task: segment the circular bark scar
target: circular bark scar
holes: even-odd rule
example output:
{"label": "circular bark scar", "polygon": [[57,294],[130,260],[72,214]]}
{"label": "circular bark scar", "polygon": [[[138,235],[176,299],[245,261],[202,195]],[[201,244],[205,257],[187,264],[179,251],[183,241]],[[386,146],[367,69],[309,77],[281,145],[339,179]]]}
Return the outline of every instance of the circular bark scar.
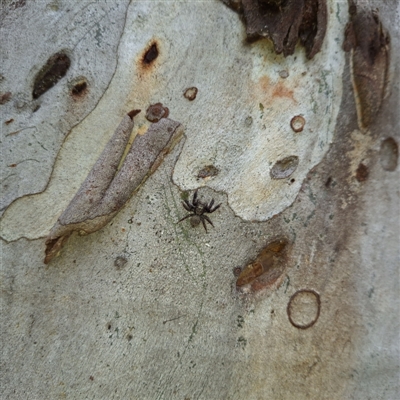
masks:
{"label": "circular bark scar", "polygon": [[295,327],[299,329],[307,329],[314,325],[317,321],[319,317],[321,305],[320,296],[317,292],[311,289],[301,289],[294,293],[291,297],[288,303],[287,308],[287,312],[290,323]]}
{"label": "circular bark scar", "polygon": [[303,131],[304,127],[306,122],[303,116],[299,115],[292,117],[290,124],[293,131],[297,133]]}
{"label": "circular bark scar", "polygon": [[192,101],[196,98],[198,91],[199,90],[195,87],[189,87],[191,88],[187,88],[184,93],[184,97],[190,101]]}

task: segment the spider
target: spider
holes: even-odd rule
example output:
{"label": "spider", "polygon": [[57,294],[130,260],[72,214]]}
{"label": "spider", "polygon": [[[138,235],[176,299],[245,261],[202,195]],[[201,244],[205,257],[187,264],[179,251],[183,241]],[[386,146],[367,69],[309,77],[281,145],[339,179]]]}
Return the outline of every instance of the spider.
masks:
{"label": "spider", "polygon": [[197,199],[197,193],[198,191],[197,188],[193,195],[193,198],[191,203],[187,200],[183,200],[182,204],[185,209],[190,212],[190,213],[178,221],[178,223],[190,217],[190,222],[192,227],[197,227],[201,221],[207,233],[206,221],[213,226],[213,224],[209,217],[204,214],[207,213],[212,213],[220,207],[222,203],[219,204],[213,207],[214,199],[211,200],[209,204],[203,202]]}

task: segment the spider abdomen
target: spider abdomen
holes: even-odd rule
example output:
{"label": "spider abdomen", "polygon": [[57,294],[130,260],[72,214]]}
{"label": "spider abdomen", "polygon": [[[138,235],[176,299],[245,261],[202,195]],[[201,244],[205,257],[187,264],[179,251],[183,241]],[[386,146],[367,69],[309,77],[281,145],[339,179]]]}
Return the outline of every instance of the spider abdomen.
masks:
{"label": "spider abdomen", "polygon": [[201,221],[200,215],[192,215],[194,216],[190,217],[190,223],[192,227],[195,227],[199,225]]}

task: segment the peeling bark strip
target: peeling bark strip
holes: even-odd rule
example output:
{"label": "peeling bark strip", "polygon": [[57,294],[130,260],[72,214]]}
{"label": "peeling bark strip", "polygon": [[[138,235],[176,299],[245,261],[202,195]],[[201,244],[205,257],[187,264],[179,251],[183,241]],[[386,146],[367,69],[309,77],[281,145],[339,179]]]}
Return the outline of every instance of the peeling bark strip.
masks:
{"label": "peeling bark strip", "polygon": [[246,25],[246,31],[248,39],[252,41],[265,37],[270,38],[273,42],[276,53],[283,53],[285,57],[294,53],[298,39],[306,50],[307,58],[312,59],[316,53],[320,51],[326,31],[327,23],[327,11],[326,0],[241,0],[241,6],[238,6],[238,0],[221,0],[225,3],[231,6],[234,10],[243,14]]}
{"label": "peeling bark strip", "polygon": [[372,123],[380,108],[384,97],[388,78],[389,54],[389,36],[382,26],[377,10],[358,9],[354,2],[350,0],[349,14],[350,12],[350,22],[346,25],[345,38],[342,48],[346,51],[351,51],[351,69],[354,92],[360,129],[365,129]]}
{"label": "peeling bark strip", "polygon": [[140,186],[158,167],[166,156],[178,142],[182,138],[183,130],[179,122],[164,118],[157,123],[151,125],[145,135],[137,135],[120,169],[116,171],[119,165],[130,136],[134,124],[133,119],[141,110],[133,110],[125,116],[80,188],[66,209],[59,218],[46,239],[46,255],[44,262],[49,263],[59,252],[71,234],[75,231],[82,232],[87,234],[97,231],[107,224],[117,213],[131,196],[137,191]]}

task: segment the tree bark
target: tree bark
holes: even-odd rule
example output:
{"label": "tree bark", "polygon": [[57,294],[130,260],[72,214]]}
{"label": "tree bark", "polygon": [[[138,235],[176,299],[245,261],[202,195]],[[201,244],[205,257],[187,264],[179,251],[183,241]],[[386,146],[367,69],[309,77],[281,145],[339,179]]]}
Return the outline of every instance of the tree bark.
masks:
{"label": "tree bark", "polygon": [[[221,2],[65,1],[45,2],[8,1],[3,3],[0,28],[2,63],[0,84],[2,149],[2,292],[1,299],[2,371],[0,379],[3,399],[330,399],[399,398],[399,236],[399,47],[397,2],[362,4],[367,12],[379,7],[369,20],[379,40],[371,68],[359,68],[365,57],[357,33],[359,21],[343,2],[327,1],[327,30],[320,50],[309,59],[299,42],[291,55],[276,54],[268,37],[249,43],[241,16]],[[185,139],[178,143],[106,226],[86,236],[73,233],[57,257],[47,265],[43,264],[46,236],[82,185],[122,119],[130,111],[159,103],[168,108],[170,118],[183,126]],[[207,232],[190,217],[179,223],[190,211],[195,188],[199,190],[194,212],[209,217]],[[143,112],[137,115],[129,144],[152,126]],[[359,99],[370,105],[370,96],[376,100],[367,119]],[[203,207],[212,201],[221,207],[209,214]],[[372,83],[385,82],[368,91],[361,77]]]}

